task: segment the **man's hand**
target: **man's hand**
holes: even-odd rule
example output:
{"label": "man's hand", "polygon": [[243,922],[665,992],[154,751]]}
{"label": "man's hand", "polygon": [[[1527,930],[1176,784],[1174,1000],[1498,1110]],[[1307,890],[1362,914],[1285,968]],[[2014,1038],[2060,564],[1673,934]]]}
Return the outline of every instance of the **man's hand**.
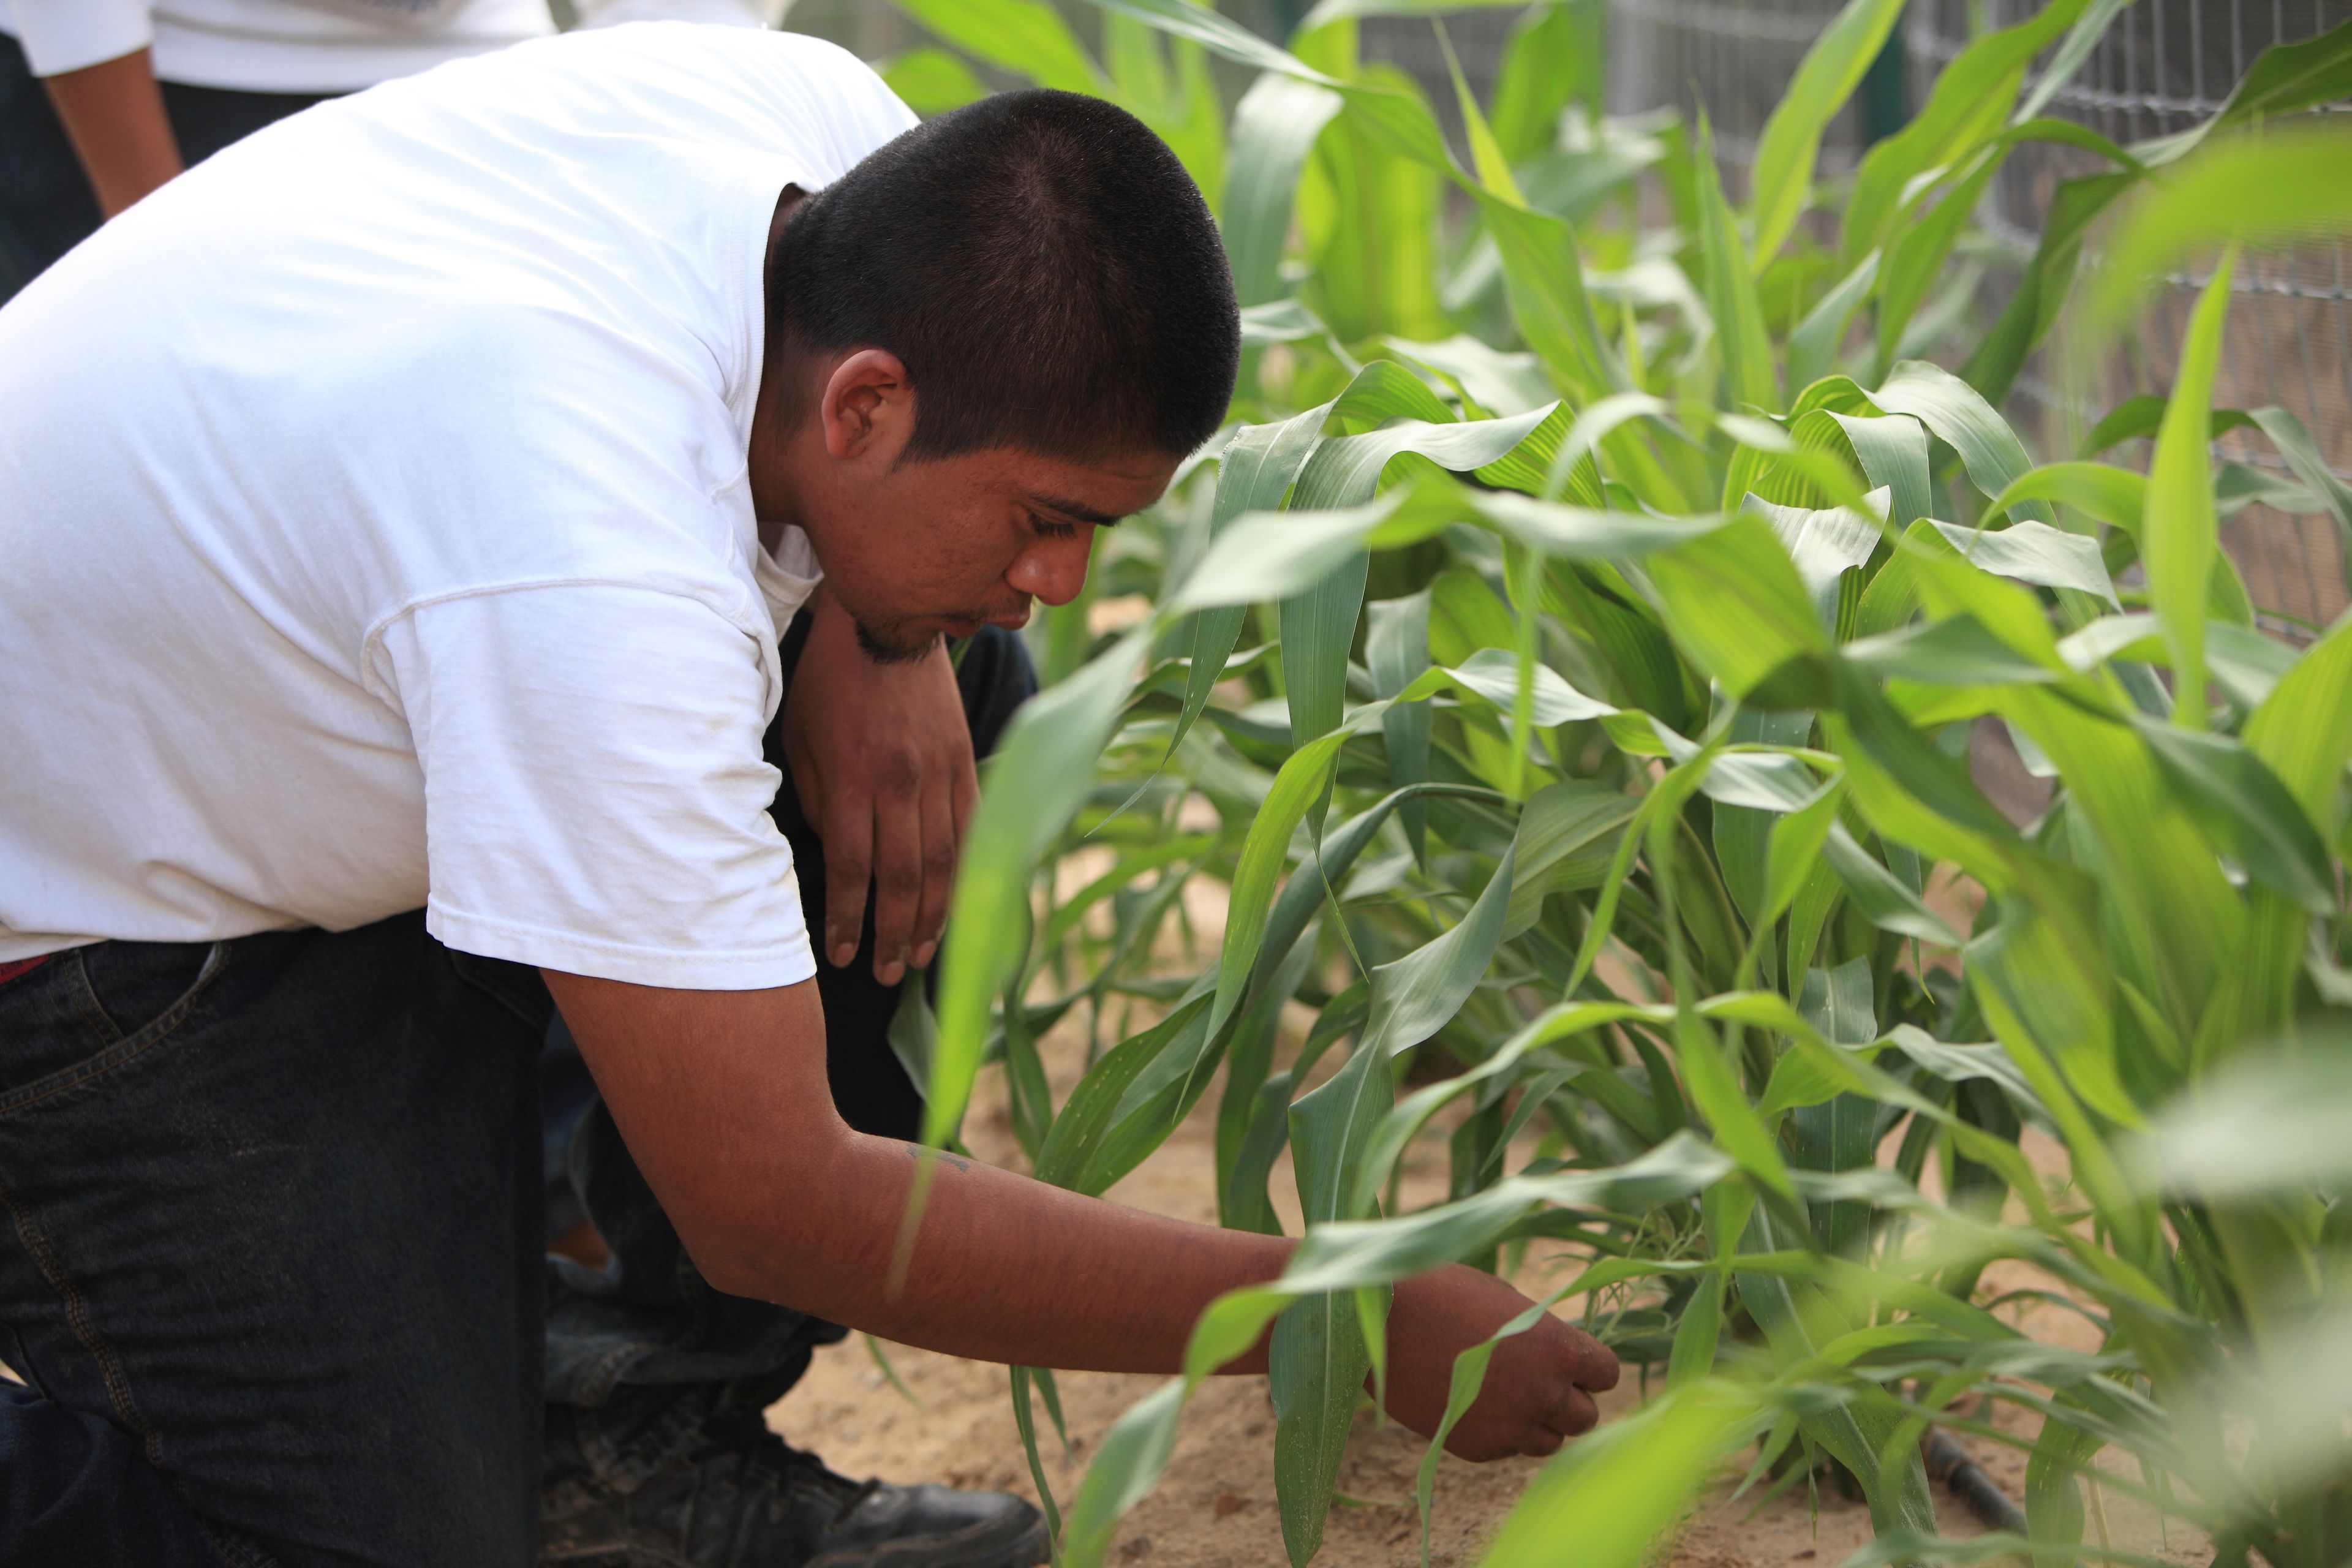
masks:
{"label": "man's hand", "polygon": [[931,962],[946,916],[961,838],[978,795],[972,747],[951,665],[943,645],[912,663],[878,664],[859,647],[852,619],[821,586],[805,610],[813,623],[783,707],[784,752],[803,807],[824,845],[825,867],[824,954],[837,966],[851,963],[858,947],[869,878],[876,886],[874,973],[886,986]]}
{"label": "man's hand", "polygon": [[[1594,1426],[1599,1415],[1591,1394],[1615,1386],[1620,1370],[1614,1354],[1586,1333],[1547,1313],[1528,1329],[1498,1342],[1479,1396],[1448,1436],[1446,1449],[1460,1458],[1483,1461],[1517,1454],[1547,1455]],[[1387,1410],[1405,1426],[1425,1436],[1436,1431],[1449,1396],[1454,1360],[1459,1352],[1483,1342],[1530,1304],[1528,1299],[1499,1278],[1454,1264],[1398,1284],[1389,1326],[1392,1354],[1387,1390]]]}

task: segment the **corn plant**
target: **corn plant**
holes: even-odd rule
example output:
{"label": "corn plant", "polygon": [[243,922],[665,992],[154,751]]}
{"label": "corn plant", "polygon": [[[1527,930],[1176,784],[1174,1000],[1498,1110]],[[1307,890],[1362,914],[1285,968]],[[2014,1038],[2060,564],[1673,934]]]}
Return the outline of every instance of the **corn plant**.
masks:
{"label": "corn plant", "polygon": [[[1433,5],[1327,0],[1281,48],[1185,0],[1104,0],[1104,65],[1042,4],[908,4],[943,39],[994,68],[1120,98],[1166,132],[1218,205],[1252,345],[1235,420],[1097,576],[1150,606],[1129,630],[1090,639],[1083,604],[1047,621],[1048,685],[992,763],[955,898],[930,1051],[927,1140],[951,1141],[982,1060],[1003,1062],[1015,1130],[1042,1179],[1097,1194],[1139,1164],[1215,1089],[1219,1215],[1228,1226],[1279,1231],[1268,1183],[1286,1149],[1308,1227],[1282,1280],[1221,1300],[1198,1324],[1185,1373],[1121,1418],[1055,1524],[1065,1561],[1092,1564],[1166,1459],[1190,1390],[1271,1327],[1281,1524],[1294,1563],[1314,1556],[1357,1399],[1381,1373],[1388,1285],[1449,1259],[1493,1265],[1538,1237],[1583,1261],[1555,1296],[1619,1303],[1591,1323],[1663,1384],[1639,1415],[1570,1447],[1502,1524],[1489,1561],[1633,1564],[1727,1458],[1754,1445],[1750,1478],[1835,1461],[1868,1499],[1882,1559],[2130,1557],[2086,1534],[2079,1476],[2109,1446],[2137,1462],[2097,1479],[2207,1533],[2219,1561],[2321,1566],[2352,1560],[2352,1146],[2345,773],[2352,756],[2352,622],[2294,643],[2262,633],[2215,526],[2239,483],[2211,461],[2214,432],[2250,424],[2277,446],[2300,502],[2352,530],[2352,498],[2291,415],[2210,405],[2235,250],[2352,226],[2352,137],[2279,118],[2352,93],[2352,27],[2261,56],[2218,119],[2190,135],[2126,148],[2040,113],[2121,5],[2060,0],[1953,59],[1911,126],[1868,153],[1834,212],[1816,205],[1820,138],[1895,23],[1898,0],[1853,0],[1825,29],[1763,133],[1745,203],[1728,200],[1706,124],[1598,118],[1584,7],[1530,8],[1483,106],[1454,74],[1466,164],[1411,79],[1358,62],[1353,17]],[[2102,420],[2080,455],[2038,464],[1996,405],[2036,347],[2081,365],[2130,321],[2139,280],[2220,245],[2174,383]],[[1977,197],[2011,148],[2066,141],[2108,166],[2063,187],[2021,284],[1969,343],[1965,240]],[[2034,1412],[2022,1538],[1937,1539],[1918,1446],[1930,1422],[2021,1442],[1960,1405],[1981,1395]],[[2030,1262],[2100,1325],[2095,1353],[2031,1341],[1977,1298],[1984,1267]],[[2053,798],[2021,826],[1972,782],[1969,735],[2000,725]],[[1134,1024],[1055,1105],[1034,1042],[1072,1012]],[[1190,879],[1222,883],[1228,915],[1215,952],[1189,972],[1168,957]],[[1402,1209],[1400,1160],[1444,1127],[1447,1201]],[[981,88],[954,58],[926,49],[890,68],[938,107]],[[2017,1145],[2030,1125],[2063,1144],[2069,1179],[2045,1185]],[[2111,210],[2095,296],[2066,310],[2095,220]],[[1206,55],[1260,72],[1223,121]],[[1033,1389],[1057,1413],[1048,1373],[1014,1371],[1015,1409],[1034,1459]],[[1277,1064],[1276,1020],[1295,1002],[1317,1019],[1298,1052]],[[1460,1358],[1449,1424],[1474,1398],[1491,1344]],[[2147,473],[2094,459],[2136,437],[2154,438]],[[1095,874],[1060,898],[1052,868],[1082,845]]]}

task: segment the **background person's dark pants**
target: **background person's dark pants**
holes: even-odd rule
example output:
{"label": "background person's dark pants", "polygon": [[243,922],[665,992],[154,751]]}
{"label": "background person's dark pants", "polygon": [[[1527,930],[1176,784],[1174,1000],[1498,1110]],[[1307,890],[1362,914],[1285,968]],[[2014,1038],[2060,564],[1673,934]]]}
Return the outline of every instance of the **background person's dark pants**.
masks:
{"label": "background person's dark pants", "polygon": [[[169,1568],[276,1563],[286,1568],[525,1568],[543,1485],[628,1484],[694,1441],[709,1414],[773,1399],[839,1330],[788,1310],[712,1292],[688,1261],[598,1104],[579,1114],[567,1169],[614,1258],[602,1274],[545,1261],[538,1082],[551,1011],[534,971],[442,948],[414,911],[354,931],[270,933],[216,944],[102,943],[64,954],[0,986],[0,1354],[34,1386],[0,1395],[0,1563],[14,1568]],[[832,1072],[859,1120],[907,1118],[916,1101],[882,1035],[896,999],[872,983],[864,953],[849,972],[824,971]],[[975,739],[987,745],[1034,680],[1016,637],[983,634],[960,676]],[[821,859],[788,795],[776,809],[792,834],[813,921],[820,911]]]}
{"label": "background person's dark pants", "polygon": [[[100,216],[95,195],[41,81],[32,75],[21,47],[15,38],[0,33],[0,304],[99,226]],[[190,166],[263,126],[333,95],[234,91],[165,81],[160,87],[184,164]]]}

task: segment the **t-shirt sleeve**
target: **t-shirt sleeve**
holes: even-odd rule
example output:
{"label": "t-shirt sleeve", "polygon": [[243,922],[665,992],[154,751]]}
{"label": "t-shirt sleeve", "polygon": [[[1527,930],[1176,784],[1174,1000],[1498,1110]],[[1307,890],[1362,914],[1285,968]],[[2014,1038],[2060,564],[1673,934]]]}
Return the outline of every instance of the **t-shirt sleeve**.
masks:
{"label": "t-shirt sleeve", "polygon": [[446,945],[468,952],[624,982],[686,989],[751,990],[798,983],[816,973],[789,847],[767,814],[781,776],[762,757],[766,692],[760,651],[751,635],[697,599],[629,585],[525,587],[436,602],[412,609],[383,629],[381,665],[409,722],[425,782],[428,929]]}
{"label": "t-shirt sleeve", "polygon": [[119,58],[149,46],[152,40],[151,0],[0,0],[34,76],[53,77]]}

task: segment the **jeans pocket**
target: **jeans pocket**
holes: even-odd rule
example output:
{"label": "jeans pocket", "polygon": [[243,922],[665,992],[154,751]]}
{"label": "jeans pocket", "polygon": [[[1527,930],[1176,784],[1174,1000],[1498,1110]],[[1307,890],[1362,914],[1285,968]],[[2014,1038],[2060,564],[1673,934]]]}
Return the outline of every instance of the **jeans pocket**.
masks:
{"label": "jeans pocket", "polygon": [[107,942],[79,950],[91,999],[119,1038],[127,1039],[151,1031],[166,1032],[183,1018],[197,995],[217,972],[228,944]]}
{"label": "jeans pocket", "polygon": [[107,942],[61,953],[26,980],[32,983],[0,1013],[0,1115],[13,1111],[111,1071],[148,1050],[184,1023],[226,963],[230,943],[146,943]]}

